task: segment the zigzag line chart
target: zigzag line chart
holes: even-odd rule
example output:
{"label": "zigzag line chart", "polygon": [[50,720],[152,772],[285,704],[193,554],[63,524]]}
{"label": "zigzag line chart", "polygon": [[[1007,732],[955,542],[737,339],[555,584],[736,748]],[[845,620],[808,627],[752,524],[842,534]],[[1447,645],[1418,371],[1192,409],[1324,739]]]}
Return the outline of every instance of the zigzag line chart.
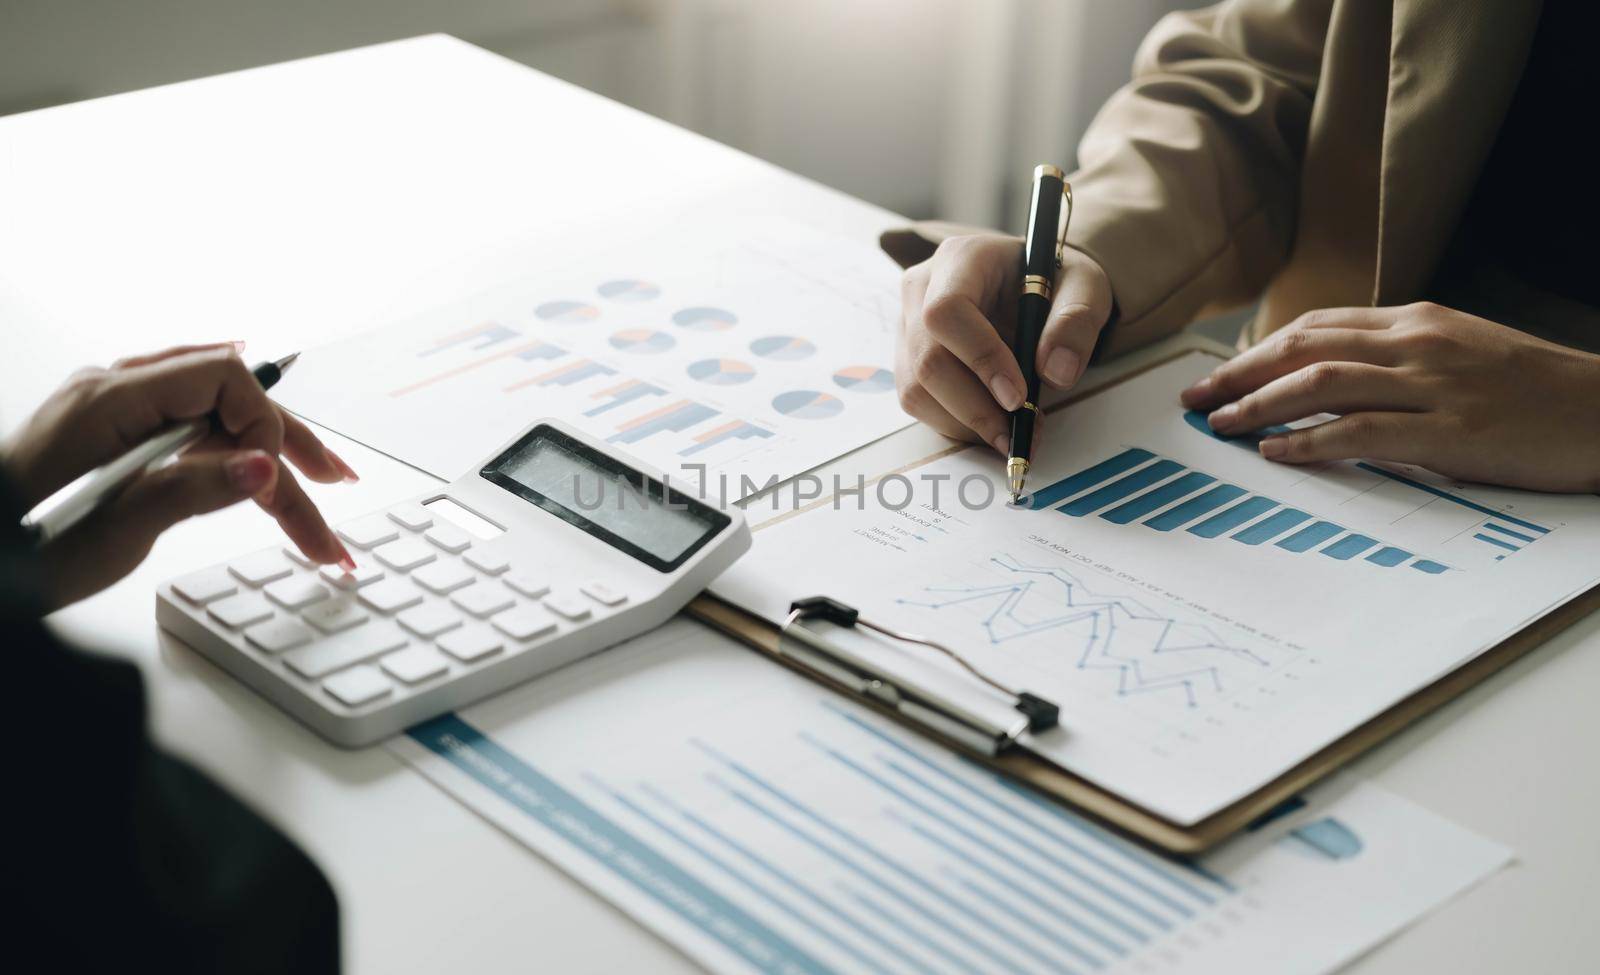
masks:
{"label": "zigzag line chart", "polygon": [[934,611],[963,606],[974,612],[980,628],[993,647],[1023,641],[1059,652],[1080,671],[1107,671],[1115,676],[1117,696],[1160,694],[1179,696],[1189,708],[1198,707],[1203,698],[1222,693],[1241,670],[1259,673],[1272,664],[1255,652],[1225,639],[1209,626],[1180,620],[1133,597],[1099,594],[1071,572],[1058,566],[1029,565],[1003,552],[987,560],[994,569],[1014,577],[988,586],[928,586],[915,596],[896,600],[899,604]]}

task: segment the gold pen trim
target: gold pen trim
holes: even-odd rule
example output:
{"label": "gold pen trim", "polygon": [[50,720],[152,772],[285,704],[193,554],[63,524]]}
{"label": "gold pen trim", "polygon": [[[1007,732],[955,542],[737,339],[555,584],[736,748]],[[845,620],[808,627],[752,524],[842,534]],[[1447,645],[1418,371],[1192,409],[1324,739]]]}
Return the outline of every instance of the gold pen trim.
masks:
{"label": "gold pen trim", "polygon": [[1041,275],[1026,275],[1024,279],[1023,295],[1038,295],[1047,299],[1051,298],[1053,289],[1051,280]]}

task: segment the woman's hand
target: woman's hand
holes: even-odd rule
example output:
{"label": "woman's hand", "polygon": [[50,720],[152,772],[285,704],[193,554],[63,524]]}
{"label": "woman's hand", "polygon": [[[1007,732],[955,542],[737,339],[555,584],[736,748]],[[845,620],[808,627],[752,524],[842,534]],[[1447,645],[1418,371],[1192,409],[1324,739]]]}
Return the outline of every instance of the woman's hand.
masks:
{"label": "woman's hand", "polygon": [[1310,312],[1277,334],[1225,364],[1181,395],[1185,407],[1209,411],[1210,426],[1222,434],[1237,434],[1322,413],[1340,414],[1339,418],[1311,428],[1264,438],[1259,447],[1264,458],[1293,464],[1363,457],[1420,465],[1452,478],[1546,491],[1600,492],[1600,357],[1549,343],[1495,323],[1428,302],[1399,307],[1329,309]]}
{"label": "woman's hand", "polygon": [[[902,311],[895,369],[900,402],[905,411],[948,437],[986,442],[1004,455],[1009,449],[1009,412],[1022,405],[1025,389],[1022,374],[1010,347],[1021,288],[1022,240],[994,233],[945,239],[931,259],[907,269],[902,276]],[[1042,381],[1057,388],[1070,388],[1080,377],[1113,305],[1110,285],[1099,265],[1082,253],[1070,250],[1058,275],[1051,313],[1036,354]]]}
{"label": "woman's hand", "polygon": [[52,608],[90,595],[129,573],[145,556],[159,534],[180,520],[249,498],[274,517],[304,554],[323,563],[351,563],[349,554],[280,459],[280,453],[315,482],[355,480],[355,472],[322,444],[306,426],[271,402],[231,344],[177,348],[120,362],[107,369],[90,368],[75,375],[18,430],[4,451],[4,463],[25,508],[31,508],[85,472],[112,460],[170,424],[216,413],[221,429],[169,465],[139,476],[113,499],[41,550],[44,596]]}

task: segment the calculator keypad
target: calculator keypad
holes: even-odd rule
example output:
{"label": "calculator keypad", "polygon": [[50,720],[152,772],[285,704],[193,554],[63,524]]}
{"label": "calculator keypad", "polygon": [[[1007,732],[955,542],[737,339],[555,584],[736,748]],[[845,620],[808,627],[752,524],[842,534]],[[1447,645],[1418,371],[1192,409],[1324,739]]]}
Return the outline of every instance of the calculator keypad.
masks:
{"label": "calculator keypad", "polygon": [[456,526],[436,521],[425,508],[408,502],[343,524],[337,531],[353,548],[362,550],[355,572],[315,564],[291,545],[251,554],[174,582],[173,589],[216,631],[262,655],[263,659],[310,683],[301,686],[330,706],[379,707],[399,696],[420,691],[502,657],[542,643],[628,601],[628,593],[604,580],[587,580],[575,588],[551,590],[550,579],[563,577],[561,567],[528,562],[500,544],[478,545]]}

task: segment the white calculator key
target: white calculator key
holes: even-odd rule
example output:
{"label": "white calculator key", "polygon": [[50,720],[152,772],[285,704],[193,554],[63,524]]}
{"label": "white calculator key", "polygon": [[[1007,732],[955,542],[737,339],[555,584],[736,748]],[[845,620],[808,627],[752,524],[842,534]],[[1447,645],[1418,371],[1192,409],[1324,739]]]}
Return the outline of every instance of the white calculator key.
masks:
{"label": "white calculator key", "polygon": [[463,621],[459,615],[443,605],[429,604],[400,613],[397,619],[402,626],[421,637],[431,638],[461,625]]}
{"label": "white calculator key", "polygon": [[589,604],[575,594],[564,592],[551,594],[543,600],[544,607],[564,618],[573,621],[578,621],[588,618],[591,612]]}
{"label": "white calculator key", "polygon": [[268,551],[230,563],[228,569],[232,575],[251,586],[258,588],[264,584],[284,578],[293,573],[293,567],[278,551]]}
{"label": "white calculator key", "polygon": [[270,618],[274,611],[271,605],[257,593],[245,593],[212,602],[207,605],[207,613],[231,628],[240,628]]}
{"label": "white calculator key", "polygon": [[414,539],[404,539],[384,545],[373,552],[374,556],[383,564],[398,571],[408,571],[436,559],[436,552],[428,546]]}
{"label": "white calculator key", "polygon": [[515,639],[524,640],[553,633],[557,628],[557,621],[548,612],[536,606],[519,606],[494,616],[491,620],[492,625],[501,632]]}
{"label": "white calculator key", "polygon": [[334,672],[403,647],[407,641],[405,635],[390,622],[378,621],[373,624],[328,637],[298,649],[288,651],[281,658],[290,669],[304,677],[318,679]]}
{"label": "white calculator key", "polygon": [[627,600],[627,595],[600,581],[590,581],[580,587],[582,592],[589,597],[605,606],[612,607],[624,604]]}
{"label": "white calculator key", "polygon": [[387,695],[391,689],[391,683],[375,667],[364,665],[339,673],[323,682],[323,688],[346,705],[356,707]]}
{"label": "white calculator key", "polygon": [[430,542],[442,549],[456,555],[471,546],[471,538],[463,531],[451,525],[440,523],[425,531],[424,537]]}
{"label": "white calculator key", "polygon": [[383,579],[385,574],[382,568],[370,565],[358,565],[354,572],[348,572],[336,565],[323,566],[318,573],[322,579],[336,588],[343,590],[358,589]]}
{"label": "white calculator key", "polygon": [[424,646],[414,646],[386,656],[379,661],[382,669],[395,678],[407,684],[417,684],[447,672],[449,668],[448,661],[434,649]]}
{"label": "white calculator key", "polygon": [[417,570],[412,576],[414,582],[431,592],[442,595],[447,594],[472,583],[475,577],[471,571],[453,562],[439,562]]}
{"label": "white calculator key", "polygon": [[414,606],[422,601],[422,595],[412,586],[399,579],[387,579],[361,589],[358,594],[360,601],[381,612],[391,613]]}
{"label": "white calculator key", "polygon": [[338,527],[338,534],[347,541],[362,549],[368,549],[392,541],[398,537],[395,525],[382,516],[373,514]]}
{"label": "white calculator key", "polygon": [[475,549],[463,556],[464,561],[470,566],[491,576],[498,575],[506,571],[510,567],[507,559],[491,550]]}
{"label": "white calculator key", "polygon": [[388,510],[387,515],[390,520],[411,531],[421,531],[431,526],[433,522],[432,516],[421,505],[413,503],[405,503],[394,507]]}
{"label": "white calculator key", "polygon": [[365,622],[370,618],[368,613],[352,599],[346,597],[339,600],[326,601],[313,606],[302,613],[302,618],[313,626],[325,633],[336,633],[349,629]]}
{"label": "white calculator key", "polygon": [[199,605],[203,605],[214,600],[233,595],[238,592],[238,584],[230,574],[221,569],[210,569],[183,578],[173,583],[173,589],[186,600]]}
{"label": "white calculator key", "polygon": [[328,598],[329,590],[312,578],[288,578],[268,585],[263,590],[273,601],[289,609],[299,609]]}
{"label": "white calculator key", "polygon": [[471,628],[457,631],[444,635],[437,641],[439,648],[459,660],[466,662],[471,662],[493,654],[504,646],[502,637],[490,630],[478,628]]}
{"label": "white calculator key", "polygon": [[247,640],[267,653],[279,653],[306,644],[315,636],[314,632],[299,621],[291,617],[281,617],[249,627],[244,634]]}
{"label": "white calculator key", "polygon": [[450,598],[452,603],[476,617],[483,618],[514,606],[515,601],[511,594],[500,588],[485,583],[473,585],[459,591]]}
{"label": "white calculator key", "polygon": [[286,545],[281,550],[283,554],[293,562],[302,567],[307,568],[316,568],[318,563],[305,555],[292,545]]}
{"label": "white calculator key", "polygon": [[543,575],[523,570],[519,570],[508,574],[503,579],[504,583],[519,594],[537,599],[549,592],[550,586]]}

